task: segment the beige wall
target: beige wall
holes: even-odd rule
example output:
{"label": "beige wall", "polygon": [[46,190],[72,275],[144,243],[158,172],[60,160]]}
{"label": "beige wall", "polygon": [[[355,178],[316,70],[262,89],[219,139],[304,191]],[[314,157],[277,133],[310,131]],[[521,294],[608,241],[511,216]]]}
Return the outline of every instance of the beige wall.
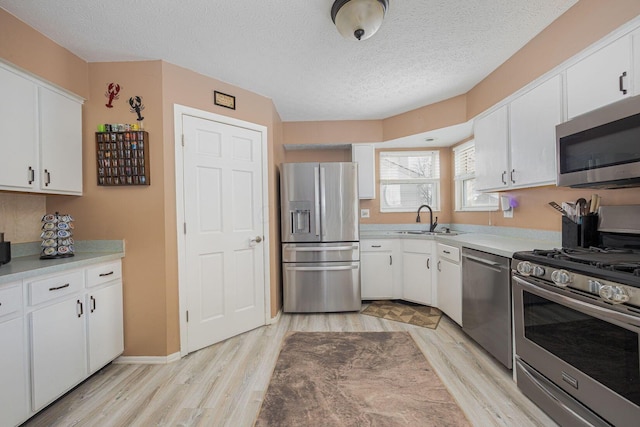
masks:
{"label": "beige wall", "polygon": [[0,8],[0,58],[12,63],[21,68],[51,82],[84,98],[88,97],[89,90],[88,75],[88,67],[87,63],[64,48],[44,36],[10,14]]}
{"label": "beige wall", "polygon": [[12,244],[38,241],[41,233],[40,224],[42,217],[46,212],[46,198],[42,195],[36,195],[7,192],[0,192],[0,232],[6,233],[4,234],[5,241],[10,241]]}

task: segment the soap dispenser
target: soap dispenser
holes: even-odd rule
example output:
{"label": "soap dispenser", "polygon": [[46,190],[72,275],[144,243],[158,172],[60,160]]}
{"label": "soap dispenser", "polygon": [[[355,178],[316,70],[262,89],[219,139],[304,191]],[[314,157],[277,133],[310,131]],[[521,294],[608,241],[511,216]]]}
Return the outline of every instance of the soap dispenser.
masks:
{"label": "soap dispenser", "polygon": [[6,241],[5,243],[4,238],[4,232],[0,232],[0,266],[9,262],[10,262],[11,258],[11,253],[10,242]]}

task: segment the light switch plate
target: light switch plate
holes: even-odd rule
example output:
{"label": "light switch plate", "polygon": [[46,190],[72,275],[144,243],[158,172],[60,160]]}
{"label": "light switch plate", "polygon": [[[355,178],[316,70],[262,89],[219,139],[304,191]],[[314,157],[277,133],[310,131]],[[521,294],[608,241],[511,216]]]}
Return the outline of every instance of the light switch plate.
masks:
{"label": "light switch plate", "polygon": [[369,218],[370,216],[370,210],[368,209],[361,209],[361,218]]}

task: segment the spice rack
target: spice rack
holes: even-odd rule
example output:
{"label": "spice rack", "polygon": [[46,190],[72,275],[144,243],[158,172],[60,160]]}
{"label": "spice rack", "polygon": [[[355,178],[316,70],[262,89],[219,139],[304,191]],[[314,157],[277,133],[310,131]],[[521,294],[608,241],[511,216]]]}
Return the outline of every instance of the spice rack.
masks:
{"label": "spice rack", "polygon": [[136,131],[112,132],[96,132],[97,172],[97,185],[102,186],[117,186],[150,185],[149,168],[149,137],[147,131]]}

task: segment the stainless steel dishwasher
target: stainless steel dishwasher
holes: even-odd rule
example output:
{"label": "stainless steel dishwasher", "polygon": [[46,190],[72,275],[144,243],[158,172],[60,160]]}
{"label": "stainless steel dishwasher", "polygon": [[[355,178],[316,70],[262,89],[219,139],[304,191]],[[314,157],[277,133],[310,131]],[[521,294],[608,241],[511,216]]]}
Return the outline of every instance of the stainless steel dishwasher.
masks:
{"label": "stainless steel dishwasher", "polygon": [[512,341],[510,259],[505,257],[462,247],[462,306],[463,330],[472,338],[506,367],[512,370]]}

